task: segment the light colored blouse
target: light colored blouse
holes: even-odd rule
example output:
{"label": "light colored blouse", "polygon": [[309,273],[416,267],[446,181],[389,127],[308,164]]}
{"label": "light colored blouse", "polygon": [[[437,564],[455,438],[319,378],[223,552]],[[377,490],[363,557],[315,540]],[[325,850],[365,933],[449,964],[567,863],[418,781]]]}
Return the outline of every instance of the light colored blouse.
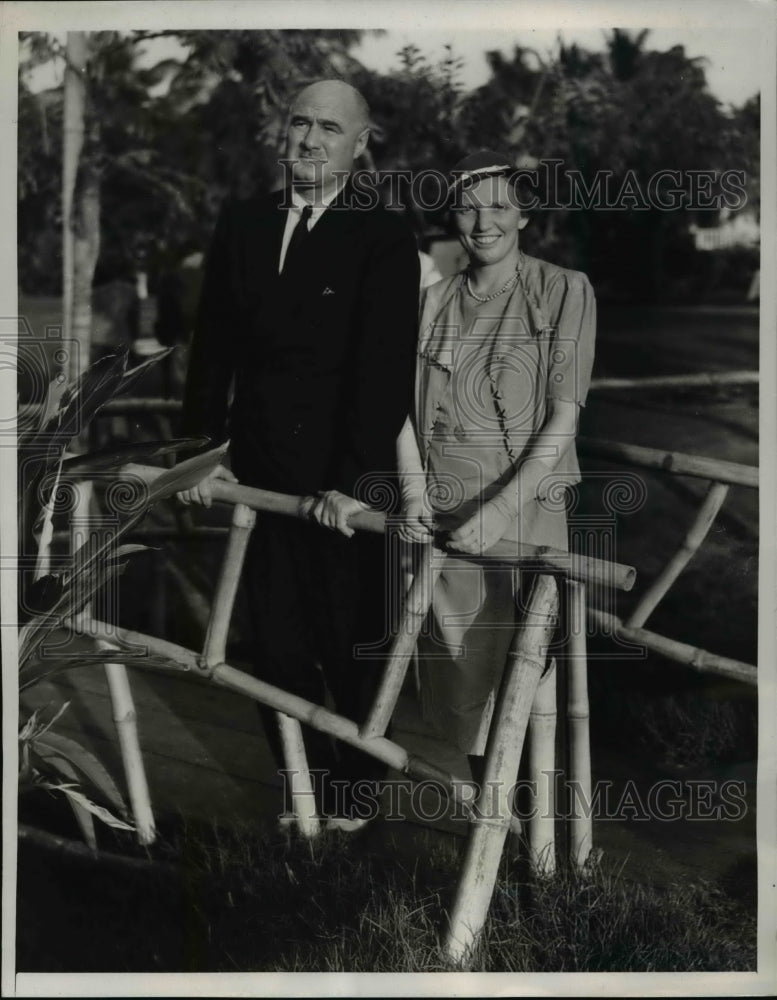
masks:
{"label": "light colored blouse", "polygon": [[[415,432],[422,462],[426,465],[437,416],[444,401],[457,408],[464,424],[477,427],[483,445],[503,449],[513,469],[517,468],[547,419],[547,403],[551,397],[584,405],[589,387],[594,355],[596,310],[594,292],[585,274],[558,267],[522,253],[518,283],[506,296],[478,306],[474,322],[464,325],[463,302],[467,295],[464,272],[438,282],[422,292],[416,389]],[[545,496],[553,480],[573,485],[581,480],[575,447],[565,447],[552,476],[543,479],[538,496]],[[489,346],[486,361],[475,371],[469,371],[466,361],[469,352],[461,350],[463,339],[480,339]]]}

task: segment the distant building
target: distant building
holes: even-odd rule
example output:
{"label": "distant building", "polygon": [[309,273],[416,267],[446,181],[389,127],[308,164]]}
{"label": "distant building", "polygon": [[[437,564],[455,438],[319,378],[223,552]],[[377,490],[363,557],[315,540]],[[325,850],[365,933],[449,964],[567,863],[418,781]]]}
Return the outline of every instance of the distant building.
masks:
{"label": "distant building", "polygon": [[694,224],[690,225],[690,231],[694,238],[696,249],[704,251],[718,250],[736,246],[757,246],[760,238],[760,229],[758,221],[754,213],[746,209],[733,213],[725,208],[721,213],[720,222],[716,227],[702,228]]}

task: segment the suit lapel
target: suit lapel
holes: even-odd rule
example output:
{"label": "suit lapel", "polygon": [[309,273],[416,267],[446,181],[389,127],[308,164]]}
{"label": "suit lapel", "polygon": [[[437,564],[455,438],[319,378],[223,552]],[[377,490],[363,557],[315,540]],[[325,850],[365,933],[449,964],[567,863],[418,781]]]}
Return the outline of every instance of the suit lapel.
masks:
{"label": "suit lapel", "polygon": [[247,299],[251,301],[265,297],[267,288],[276,284],[278,279],[278,263],[287,212],[281,207],[284,191],[275,192],[257,204],[254,212],[247,214],[244,227],[244,263],[243,284]]}

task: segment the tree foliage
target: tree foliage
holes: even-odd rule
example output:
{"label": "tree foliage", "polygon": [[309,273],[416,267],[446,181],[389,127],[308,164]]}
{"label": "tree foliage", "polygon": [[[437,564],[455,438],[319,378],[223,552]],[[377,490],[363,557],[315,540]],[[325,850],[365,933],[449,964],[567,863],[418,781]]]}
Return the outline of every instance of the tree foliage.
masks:
{"label": "tree foliage", "polygon": [[[452,48],[435,64],[411,44],[398,53],[397,68],[383,74],[366,69],[352,54],[358,31],[269,30],[160,32],[177,43],[182,55],[149,65],[141,59],[153,36],[146,32],[95,32],[91,37],[90,76],[93,112],[100,124],[98,147],[89,150],[100,170],[103,205],[103,245],[97,281],[129,275],[142,263],[154,276],[205,245],[222,198],[270,188],[278,182],[277,158],[282,147],[286,107],[296,89],[315,78],[334,76],[352,81],[363,91],[371,106],[374,129],[367,165],[383,170],[447,169],[467,152],[482,147],[504,149],[528,166],[557,159],[562,169],[540,173],[539,195],[551,208],[535,212],[526,242],[533,252],[589,271],[603,291],[623,297],[661,298],[676,273],[694,259],[688,225],[715,221],[716,213],[645,210],[635,203],[624,211],[558,209],[571,199],[568,171],[578,171],[588,185],[602,172],[609,171],[617,188],[627,179],[643,191],[657,170],[679,170],[686,195],[692,170],[745,170],[749,202],[758,207],[758,99],[727,112],[707,89],[703,60],[689,58],[681,45],[662,52],[650,48],[648,30],[632,33],[615,27],[601,53],[559,41],[553,52],[541,53],[519,43],[510,54],[487,52],[491,78],[482,86],[467,92],[461,81],[462,63]],[[24,79],[26,67],[57,54],[51,38],[28,35],[20,87],[19,121],[20,275],[25,292],[54,294],[59,285],[59,173],[62,110],[60,89],[33,94]]]}

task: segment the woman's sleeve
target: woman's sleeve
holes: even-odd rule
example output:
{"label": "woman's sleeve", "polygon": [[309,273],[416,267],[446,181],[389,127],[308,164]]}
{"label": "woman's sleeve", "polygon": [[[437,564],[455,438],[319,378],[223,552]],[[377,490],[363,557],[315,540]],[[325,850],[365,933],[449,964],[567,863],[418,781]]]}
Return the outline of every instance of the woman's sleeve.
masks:
{"label": "woman's sleeve", "polygon": [[574,272],[559,282],[560,300],[555,320],[556,332],[550,350],[547,397],[584,405],[590,385],[593,364],[596,321],[596,304],[593,289],[587,277],[582,273]]}

